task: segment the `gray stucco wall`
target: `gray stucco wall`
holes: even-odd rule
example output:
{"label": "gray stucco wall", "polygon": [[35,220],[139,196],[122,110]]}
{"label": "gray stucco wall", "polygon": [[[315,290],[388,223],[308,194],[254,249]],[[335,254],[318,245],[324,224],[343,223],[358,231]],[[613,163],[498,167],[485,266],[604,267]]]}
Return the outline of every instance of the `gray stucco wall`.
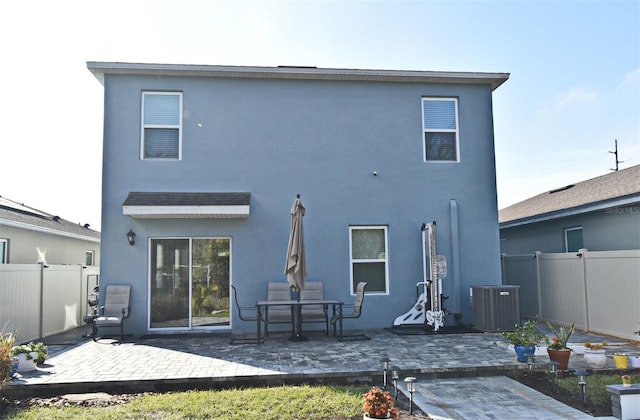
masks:
{"label": "gray stucco wall", "polygon": [[614,206],[589,213],[515,227],[500,229],[501,249],[502,253],[513,255],[529,253],[537,251],[548,253],[565,252],[564,237],[564,230],[568,228],[582,226],[583,230],[583,246],[591,251],[625,250],[640,249],[640,208],[638,204],[627,206]]}
{"label": "gray stucco wall", "polygon": [[[290,220],[289,211],[296,194],[300,193],[308,211],[304,219],[309,281],[324,281],[325,297],[353,301],[349,288],[349,225],[387,225],[389,234],[389,295],[367,295],[361,319],[349,321],[349,328],[389,328],[396,317],[408,311],[415,298],[415,283],[422,280],[421,223],[434,220],[438,223],[438,252],[449,259],[449,277],[444,280],[444,292],[457,307],[446,304],[447,309],[462,314],[462,322],[471,323],[472,312],[469,302],[469,286],[476,284],[501,284],[495,178],[491,86],[404,83],[242,79],[106,75],[105,82],[102,249],[101,283],[133,283],[130,327],[136,335],[147,331],[149,238],[232,236],[232,282],[243,292],[242,301],[247,303],[266,298],[267,281],[284,281],[284,263]],[[251,214],[247,219],[135,220],[122,214],[122,204],[129,191],[251,191]],[[183,91],[183,159],[179,161],[140,160],[140,103],[142,90]],[[424,163],[421,100],[425,95],[459,98],[460,163]],[[450,200],[458,204],[459,261],[453,261]],[[128,246],[125,235],[131,227],[137,234],[136,246]],[[234,330],[252,330],[254,325],[233,320]],[[452,291],[451,279],[457,276],[461,284]]]}

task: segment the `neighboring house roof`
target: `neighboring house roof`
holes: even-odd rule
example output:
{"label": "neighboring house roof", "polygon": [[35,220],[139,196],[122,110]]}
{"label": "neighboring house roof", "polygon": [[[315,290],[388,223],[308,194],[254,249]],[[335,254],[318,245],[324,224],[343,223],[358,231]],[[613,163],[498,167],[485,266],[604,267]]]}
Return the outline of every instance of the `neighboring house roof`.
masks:
{"label": "neighboring house roof", "polygon": [[454,83],[491,84],[493,91],[509,78],[509,73],[454,72],[390,70],[335,69],[327,68],[284,66],[272,67],[199,65],[165,64],[124,63],[114,62],[87,62],[87,67],[103,85],[105,74],[148,75],[162,75],[212,77],[255,78],[324,80],[375,81],[384,81],[419,83]]}
{"label": "neighboring house roof", "polygon": [[35,231],[67,237],[95,242],[100,242],[100,232],[90,229],[88,224],[83,225],[74,223],[59,217],[8,199],[4,197],[0,196],[0,225]]}
{"label": "neighboring house roof", "polygon": [[543,193],[505,208],[499,211],[499,218],[500,228],[510,227],[579,214],[615,206],[622,206],[634,203],[640,202],[640,164],[632,167],[620,170],[601,176],[566,186]]}
{"label": "neighboring house roof", "polygon": [[247,192],[130,192],[122,205],[124,214],[134,218],[245,218],[249,216],[251,194]]}

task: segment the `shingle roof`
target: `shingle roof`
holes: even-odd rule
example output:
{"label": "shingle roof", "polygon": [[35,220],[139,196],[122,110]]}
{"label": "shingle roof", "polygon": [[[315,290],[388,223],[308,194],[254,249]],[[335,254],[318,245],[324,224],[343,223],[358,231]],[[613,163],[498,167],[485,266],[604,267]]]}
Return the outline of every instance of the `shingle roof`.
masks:
{"label": "shingle roof", "polygon": [[499,219],[500,227],[506,227],[521,224],[531,223],[537,221],[590,211],[612,205],[622,205],[636,202],[640,202],[640,165],[637,165],[594,178],[548,191],[505,208],[499,211]]}
{"label": "shingle roof", "polygon": [[251,194],[247,192],[130,192],[122,205],[124,214],[134,218],[148,219],[153,218],[248,218],[250,211],[250,200]]}
{"label": "shingle roof", "polygon": [[250,193],[242,192],[130,192],[124,202],[122,206],[213,206],[236,205],[250,205]]}
{"label": "shingle roof", "polygon": [[85,237],[89,240],[100,239],[100,232],[90,229],[89,224],[83,225],[71,222],[62,218],[8,199],[0,196],[0,224],[9,225],[16,227],[30,227],[44,231],[50,230],[65,236],[78,236]]}

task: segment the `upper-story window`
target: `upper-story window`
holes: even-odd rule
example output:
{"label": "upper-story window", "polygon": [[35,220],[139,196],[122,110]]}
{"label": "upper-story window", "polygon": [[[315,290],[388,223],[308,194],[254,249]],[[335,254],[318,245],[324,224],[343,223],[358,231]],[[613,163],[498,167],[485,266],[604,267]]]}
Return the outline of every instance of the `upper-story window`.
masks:
{"label": "upper-story window", "polygon": [[458,117],[458,101],[454,98],[422,98],[422,108],[424,139],[424,156],[425,162],[439,161],[442,162],[459,162]]}
{"label": "upper-story window", "polygon": [[172,92],[142,92],[142,122],[141,159],[165,159],[178,160],[182,158],[181,148],[182,128],[182,93]]}

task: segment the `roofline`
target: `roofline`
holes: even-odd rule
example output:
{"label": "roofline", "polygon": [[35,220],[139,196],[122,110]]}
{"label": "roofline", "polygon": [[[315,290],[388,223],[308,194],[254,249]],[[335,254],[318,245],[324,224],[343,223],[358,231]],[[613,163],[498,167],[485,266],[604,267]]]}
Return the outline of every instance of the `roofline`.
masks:
{"label": "roofline", "polygon": [[26,223],[11,221],[0,219],[0,225],[3,225],[16,228],[38,232],[40,233],[51,234],[68,238],[84,240],[89,242],[100,243],[101,239],[68,232],[66,232],[49,228],[36,226]]}
{"label": "roofline", "polygon": [[583,205],[565,209],[559,210],[499,223],[499,229],[515,227],[571,216],[577,215],[604,209],[616,206],[624,206],[636,203],[640,201],[640,193],[630,195]]}
{"label": "roofline", "polygon": [[397,70],[347,69],[304,67],[291,67],[287,66],[277,67],[201,65],[106,62],[87,61],[87,67],[104,86],[104,74],[137,75],[148,75],[218,77],[247,78],[282,79],[327,80],[398,82],[413,83],[451,83],[474,84],[490,84],[493,91],[509,79],[510,73],[456,72],[424,71]]}

